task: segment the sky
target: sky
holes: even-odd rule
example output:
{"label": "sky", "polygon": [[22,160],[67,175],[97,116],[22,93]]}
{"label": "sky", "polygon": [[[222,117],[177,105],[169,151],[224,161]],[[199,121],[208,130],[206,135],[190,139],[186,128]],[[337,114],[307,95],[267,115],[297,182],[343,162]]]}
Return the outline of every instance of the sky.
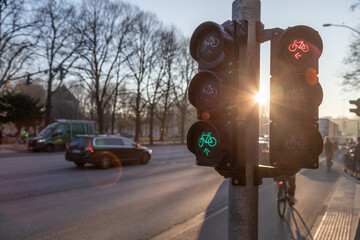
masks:
{"label": "sky", "polygon": [[[349,45],[354,40],[357,33],[346,28],[338,27],[323,27],[323,23],[342,24],[360,30],[360,8],[354,11],[350,11],[350,6],[359,0],[263,0],[261,3],[261,22],[265,25],[265,29],[273,28],[277,27],[285,29],[288,27],[299,25],[306,25],[311,27],[318,31],[323,41],[323,52],[319,62],[319,80],[324,92],[324,96],[323,101],[319,108],[319,117],[325,117],[329,116],[335,118],[342,117],[353,118],[357,118],[355,114],[349,112],[349,109],[356,106],[349,104],[349,100],[354,100],[360,97],[360,91],[344,92],[342,85],[342,76],[346,71],[347,67],[344,63],[344,59],[350,52]],[[232,14],[232,0],[128,0],[127,2],[139,6],[142,10],[154,13],[164,24],[176,26],[185,36],[190,37],[198,25],[206,21],[212,21],[221,24],[227,20],[231,20]],[[268,91],[270,75],[270,42],[261,44],[260,77],[261,87],[262,91]]]}

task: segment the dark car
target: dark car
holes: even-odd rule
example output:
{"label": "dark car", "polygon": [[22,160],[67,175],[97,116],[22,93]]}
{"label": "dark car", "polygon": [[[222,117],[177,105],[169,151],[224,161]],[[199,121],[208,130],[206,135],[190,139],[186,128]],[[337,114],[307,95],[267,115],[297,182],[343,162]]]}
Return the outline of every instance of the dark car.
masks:
{"label": "dark car", "polygon": [[113,166],[117,166],[119,162],[132,161],[140,161],[141,164],[147,164],[151,158],[152,150],[146,147],[140,145],[127,138],[118,136],[96,135],[98,136],[90,135],[78,135],[68,144],[65,159],[73,162],[79,167],[83,166],[87,163],[95,164],[104,169]]}
{"label": "dark car", "polygon": [[269,165],[269,143],[268,141],[264,141],[260,140],[259,143],[259,164],[265,165]]}

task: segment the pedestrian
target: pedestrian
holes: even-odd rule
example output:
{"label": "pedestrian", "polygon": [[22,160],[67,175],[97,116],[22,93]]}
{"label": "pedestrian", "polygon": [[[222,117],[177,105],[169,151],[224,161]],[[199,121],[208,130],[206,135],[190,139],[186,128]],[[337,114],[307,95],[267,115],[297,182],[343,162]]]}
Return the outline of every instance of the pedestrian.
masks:
{"label": "pedestrian", "polygon": [[21,137],[21,143],[26,143],[27,137],[28,139],[29,134],[25,129],[23,132],[22,130]]}

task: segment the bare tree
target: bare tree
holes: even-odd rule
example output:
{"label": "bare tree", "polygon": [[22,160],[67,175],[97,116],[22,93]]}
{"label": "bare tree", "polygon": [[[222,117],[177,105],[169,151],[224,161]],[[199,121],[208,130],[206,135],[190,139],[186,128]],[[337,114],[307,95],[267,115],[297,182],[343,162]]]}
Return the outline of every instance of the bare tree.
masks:
{"label": "bare tree", "polygon": [[133,118],[131,115],[131,111],[128,105],[130,95],[127,89],[125,83],[123,86],[122,84],[118,92],[119,97],[119,100],[117,104],[116,117],[115,121],[118,132],[123,135],[130,136],[131,130],[133,127]]}
{"label": "bare tree", "polygon": [[161,28],[161,25],[154,15],[149,13],[139,12],[137,16],[137,20],[135,24],[135,29],[136,33],[133,40],[133,45],[131,50],[132,54],[127,58],[127,65],[130,70],[130,75],[135,81],[135,91],[132,96],[130,106],[134,112],[135,118],[135,141],[139,141],[141,122],[141,117],[146,106],[146,102],[143,95],[147,85],[147,80],[152,76],[153,70],[158,54],[159,32]]}
{"label": "bare tree", "polygon": [[[82,60],[77,67],[79,71],[77,75],[95,102],[97,119],[100,133],[104,133],[104,112],[105,108],[110,102],[120,85],[121,81],[116,82],[115,87],[112,85],[116,72],[117,67],[127,58],[126,50],[131,44],[132,27],[137,10],[126,4],[121,2],[113,3],[107,0],[99,1],[93,0],[83,1],[81,13],[82,18],[79,21],[79,28],[85,40],[85,51],[80,54]],[[119,95],[115,94],[116,98]]]}
{"label": "bare tree", "polygon": [[[345,87],[346,91],[359,90],[360,88],[360,39],[360,35],[356,35],[355,39],[353,41],[350,45],[350,50],[349,54],[344,60],[344,62],[348,68],[348,69],[343,75],[343,84]],[[356,0],[354,4],[351,5],[350,10],[353,11],[360,9],[360,0]]]}
{"label": "bare tree", "polygon": [[[161,84],[163,83],[163,79],[166,73],[165,70],[165,66],[164,61],[157,61],[157,62],[154,67],[154,73],[155,71],[154,77],[148,78],[147,88],[146,92],[148,109],[149,113],[149,141],[150,145],[153,145],[153,135],[154,123],[155,111],[158,103],[160,99],[161,89]],[[161,56],[158,56],[157,59],[161,59]]]}
{"label": "bare tree", "polygon": [[182,60],[179,65],[179,81],[173,85],[174,93],[174,99],[176,106],[178,109],[180,114],[178,116],[180,119],[180,129],[181,143],[184,143],[185,137],[185,126],[190,104],[188,98],[188,91],[190,82],[192,78],[195,74],[197,70],[197,65],[190,55],[189,50],[188,44],[189,40],[188,39],[181,41],[181,52],[180,57]]}
{"label": "bare tree", "polygon": [[161,56],[164,63],[165,71],[163,82],[161,85],[161,92],[160,105],[156,114],[160,122],[160,141],[164,141],[164,134],[166,127],[166,122],[169,111],[172,103],[170,97],[174,79],[176,75],[177,70],[177,66],[180,59],[178,58],[180,47],[174,28],[169,30],[164,30],[161,34]]}
{"label": "bare tree", "polygon": [[351,43],[350,48],[350,53],[344,60],[345,63],[348,68],[347,72],[343,75],[343,85],[349,88],[346,90],[359,90],[360,88],[360,36],[359,36]]}
{"label": "bare tree", "polygon": [[[115,91],[113,95],[112,103],[111,118],[111,134],[114,134],[115,129],[116,115],[116,114],[118,110],[118,105],[122,106],[121,100],[123,103],[126,98],[126,94],[125,97],[122,97],[121,90],[121,85],[124,81],[127,76],[128,75],[121,75],[121,65],[122,61],[121,60],[117,66],[115,80],[114,87]],[[120,100],[120,105],[119,103]]]}
{"label": "bare tree", "polygon": [[77,119],[83,120],[87,119],[87,120],[91,119],[90,114],[91,99],[90,98],[88,92],[84,88],[81,83],[78,83],[80,82],[74,80],[74,81],[69,82],[69,89],[73,94],[75,96],[79,103],[79,107]]}
{"label": "bare tree", "polygon": [[32,26],[33,22],[28,21],[26,17],[27,15],[25,11],[25,1],[21,0],[9,0],[5,1],[0,1],[0,81],[4,82],[13,77],[22,70],[25,62],[30,59],[32,46],[35,42],[31,42],[30,33],[30,27]]}
{"label": "bare tree", "polygon": [[350,8],[350,10],[354,11],[356,8],[360,7],[360,0],[356,0],[358,1],[354,1],[356,2],[352,4]]}
{"label": "bare tree", "polygon": [[[36,18],[37,24],[34,29],[35,34],[39,40],[37,47],[37,54],[40,58],[40,60],[45,60],[48,71],[47,86],[45,120],[45,126],[51,122],[52,98],[52,94],[59,89],[63,81],[64,75],[72,66],[77,59],[77,55],[83,42],[80,35],[75,32],[74,23],[77,18],[75,7],[67,2],[58,0],[45,0],[37,9],[37,13]],[[55,77],[57,73],[60,75],[57,82]]]}

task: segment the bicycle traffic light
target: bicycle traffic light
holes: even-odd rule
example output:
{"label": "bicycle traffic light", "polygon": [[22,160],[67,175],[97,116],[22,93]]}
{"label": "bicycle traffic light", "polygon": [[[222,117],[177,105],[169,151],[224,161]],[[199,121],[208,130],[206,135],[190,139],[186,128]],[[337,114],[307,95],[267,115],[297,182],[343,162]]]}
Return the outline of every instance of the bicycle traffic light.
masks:
{"label": "bicycle traffic light", "polygon": [[355,109],[350,109],[350,112],[352,112],[356,114],[358,116],[360,116],[360,98],[356,100],[350,100],[349,103],[351,104],[355,104],[357,108]]}
{"label": "bicycle traffic light", "polygon": [[28,73],[26,76],[26,80],[25,84],[28,85],[32,84],[31,74]]}
{"label": "bicycle traffic light", "polygon": [[213,22],[203,22],[194,32],[190,41],[190,53],[194,60],[198,62],[199,72],[192,78],[189,88],[189,100],[192,105],[197,108],[197,117],[199,121],[195,122],[189,129],[187,137],[187,147],[196,157],[196,161],[197,165],[214,167],[219,173],[225,177],[230,177],[232,169],[236,167],[237,152],[233,134],[238,132],[237,126],[235,122],[235,118],[237,109],[235,105],[239,80],[239,73],[238,66],[246,61],[246,53],[242,54],[246,45],[247,37],[247,26],[246,22],[227,21],[221,25]]}
{"label": "bicycle traffic light", "polygon": [[318,168],[318,157],[322,151],[322,138],[318,129],[318,108],[322,101],[323,93],[321,86],[318,81],[318,60],[322,52],[323,45],[320,35],[313,29],[307,26],[295,26],[287,29],[274,37],[271,41],[271,69],[270,92],[270,164],[282,168],[296,169],[301,168]]}

